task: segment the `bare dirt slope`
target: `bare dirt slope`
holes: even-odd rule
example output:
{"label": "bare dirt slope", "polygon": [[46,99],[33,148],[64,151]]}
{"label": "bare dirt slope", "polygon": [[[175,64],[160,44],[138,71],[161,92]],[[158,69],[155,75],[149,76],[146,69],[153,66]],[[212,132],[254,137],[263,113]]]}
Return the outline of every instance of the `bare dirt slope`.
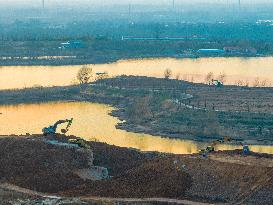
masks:
{"label": "bare dirt slope", "polygon": [[[142,153],[136,150],[118,147],[96,142],[90,142],[94,156],[94,165],[106,167],[109,171],[111,178],[99,181],[84,180],[74,174],[74,169],[86,169],[88,161],[85,156],[80,154],[76,150],[54,145],[49,145],[41,141],[45,137],[39,136],[30,136],[27,138],[23,136],[20,137],[4,138],[0,139],[0,179],[2,183],[9,183],[35,191],[57,195],[64,197],[73,197],[94,200],[99,198],[113,202],[120,198],[127,199],[134,199],[147,198],[139,203],[154,203],[154,199],[158,204],[162,198],[176,200],[180,203],[184,200],[215,204],[272,204],[273,176],[273,156],[253,153],[244,156],[241,151],[218,152],[210,154],[208,158],[204,158],[198,155],[177,155],[157,153]],[[47,139],[56,139],[62,142],[67,141],[67,137],[60,135],[47,137]],[[128,203],[133,201],[127,200]]]}

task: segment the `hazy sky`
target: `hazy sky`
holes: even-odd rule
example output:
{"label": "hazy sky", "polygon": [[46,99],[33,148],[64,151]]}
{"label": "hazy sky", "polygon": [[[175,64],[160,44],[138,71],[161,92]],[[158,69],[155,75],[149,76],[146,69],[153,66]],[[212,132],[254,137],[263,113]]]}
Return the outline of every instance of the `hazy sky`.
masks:
{"label": "hazy sky", "polygon": [[[163,4],[167,5],[168,4],[172,4],[172,0],[45,0],[45,1],[48,5],[52,5],[57,4],[55,5],[64,4],[94,4],[98,5],[105,4],[112,4],[110,5],[117,4],[130,4],[128,3],[137,4],[156,4],[158,5]],[[238,3],[238,0],[175,0],[178,4],[189,3],[194,3],[198,4],[203,3],[221,3],[226,4],[227,2],[232,3]],[[34,6],[36,5],[40,5],[42,1],[43,0],[0,0],[0,6],[5,4],[14,5],[19,4],[23,5],[30,4]],[[273,0],[241,0],[241,4],[258,3],[267,3],[272,2],[273,4]]]}

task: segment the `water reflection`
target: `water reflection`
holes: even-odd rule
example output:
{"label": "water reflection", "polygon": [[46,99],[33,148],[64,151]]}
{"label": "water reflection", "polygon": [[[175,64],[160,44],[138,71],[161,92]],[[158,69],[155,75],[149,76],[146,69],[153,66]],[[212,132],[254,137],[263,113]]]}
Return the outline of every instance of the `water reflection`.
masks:
{"label": "water reflection", "polygon": [[[100,141],[119,146],[136,148],[145,151],[156,151],[183,154],[196,153],[199,149],[204,148],[207,144],[186,140],[181,140],[162,138],[158,136],[153,136],[145,134],[138,134],[127,132],[122,130],[118,130],[114,127],[119,121],[118,119],[110,116],[107,114],[113,109],[110,107],[105,105],[81,102],[59,102],[55,103],[34,104],[11,106],[0,106],[0,127],[0,135],[10,134],[41,133],[42,128],[51,124],[60,119],[64,119],[74,117],[74,122],[68,134],[80,136],[88,140],[95,138]],[[250,148],[260,152],[273,153],[273,146],[254,146]],[[220,145],[218,149],[233,149],[237,147],[232,145]]]}
{"label": "water reflection", "polygon": [[[131,75],[135,75],[155,77],[163,77],[164,70],[168,68],[172,70],[173,77],[179,75],[180,79],[196,82],[204,82],[205,77],[209,72],[213,72],[215,79],[221,74],[226,74],[225,83],[228,84],[248,84],[251,86],[257,83],[263,85],[269,86],[273,84],[273,70],[272,66],[273,62],[273,57],[265,57],[263,58],[211,58],[189,59],[173,59],[169,58],[157,59],[150,59],[130,60],[120,61],[111,64],[91,65],[95,73],[96,72],[108,72],[110,76],[123,75],[121,74]],[[40,85],[41,86],[53,86],[68,85],[76,83],[76,74],[81,66],[10,66],[6,67],[0,67],[0,89],[7,89],[31,87]]]}

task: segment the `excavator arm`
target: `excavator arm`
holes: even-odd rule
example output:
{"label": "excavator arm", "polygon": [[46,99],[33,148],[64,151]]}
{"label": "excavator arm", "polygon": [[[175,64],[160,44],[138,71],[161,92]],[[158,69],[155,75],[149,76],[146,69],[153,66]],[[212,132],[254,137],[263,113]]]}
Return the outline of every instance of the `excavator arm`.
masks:
{"label": "excavator arm", "polygon": [[65,128],[67,129],[62,129],[62,133],[66,133],[69,129],[73,121],[73,118],[69,119],[71,120],[68,119],[64,120],[60,120],[55,123],[55,124],[48,127],[43,128],[42,132],[43,132],[44,135],[53,134],[55,134],[58,126],[61,124],[68,123],[67,127]]}

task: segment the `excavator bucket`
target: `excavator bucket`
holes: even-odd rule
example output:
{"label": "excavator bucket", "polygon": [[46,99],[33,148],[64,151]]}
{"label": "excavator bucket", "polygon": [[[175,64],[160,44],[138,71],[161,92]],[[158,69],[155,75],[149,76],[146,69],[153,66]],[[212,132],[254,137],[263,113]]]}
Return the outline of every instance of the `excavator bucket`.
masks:
{"label": "excavator bucket", "polygon": [[68,130],[64,129],[61,129],[61,133],[66,134]]}

